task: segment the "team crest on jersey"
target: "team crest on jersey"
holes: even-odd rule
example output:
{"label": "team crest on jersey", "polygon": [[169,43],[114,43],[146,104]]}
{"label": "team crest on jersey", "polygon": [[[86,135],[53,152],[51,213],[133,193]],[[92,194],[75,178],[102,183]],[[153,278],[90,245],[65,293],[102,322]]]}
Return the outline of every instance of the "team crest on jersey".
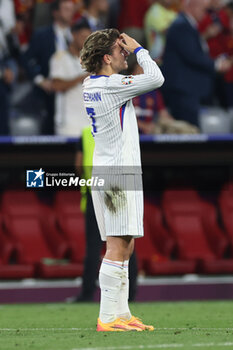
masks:
{"label": "team crest on jersey", "polygon": [[125,85],[129,85],[133,83],[133,76],[126,76],[122,78],[122,84]]}

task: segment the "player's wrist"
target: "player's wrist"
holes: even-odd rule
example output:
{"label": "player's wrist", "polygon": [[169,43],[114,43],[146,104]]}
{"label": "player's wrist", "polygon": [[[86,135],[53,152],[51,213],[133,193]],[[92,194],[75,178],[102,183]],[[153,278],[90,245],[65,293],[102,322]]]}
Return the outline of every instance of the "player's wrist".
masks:
{"label": "player's wrist", "polygon": [[134,52],[136,55],[137,53],[138,52],[142,49],[143,49],[143,47],[139,45],[134,49],[133,53]]}

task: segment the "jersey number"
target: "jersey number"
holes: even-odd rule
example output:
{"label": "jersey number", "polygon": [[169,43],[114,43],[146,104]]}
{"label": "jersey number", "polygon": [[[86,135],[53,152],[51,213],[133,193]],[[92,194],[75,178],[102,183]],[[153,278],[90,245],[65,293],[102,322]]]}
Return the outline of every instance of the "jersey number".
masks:
{"label": "jersey number", "polygon": [[94,112],[94,108],[88,108],[87,106],[86,110],[88,115],[92,120],[92,122],[93,134],[97,133],[96,120],[94,116],[96,115],[95,110]]}

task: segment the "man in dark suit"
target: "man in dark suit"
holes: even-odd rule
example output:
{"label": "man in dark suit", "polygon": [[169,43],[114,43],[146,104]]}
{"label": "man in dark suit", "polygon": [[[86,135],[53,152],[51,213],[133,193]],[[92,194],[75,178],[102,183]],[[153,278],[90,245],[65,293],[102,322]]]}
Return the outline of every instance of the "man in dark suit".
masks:
{"label": "man in dark suit", "polygon": [[208,3],[204,0],[184,0],[183,10],[172,24],[168,31],[167,36],[162,68],[165,79],[165,83],[163,87],[163,92],[166,104],[170,109],[171,114],[177,119],[185,120],[193,124],[198,125],[198,118],[201,102],[208,99],[212,95],[213,80],[215,71],[224,72],[228,70],[231,65],[230,61],[222,57],[215,61],[211,59],[208,53],[208,49],[206,44],[199,34],[197,25],[204,15]]}
{"label": "man in dark suit", "polygon": [[11,66],[12,66],[12,60],[8,58],[1,57],[1,50],[0,53],[0,136],[7,135],[9,135],[10,131],[9,126],[9,109],[10,89],[13,82],[15,78],[15,73]]}
{"label": "man in dark suit", "polygon": [[26,52],[23,56],[23,60],[26,70],[36,86],[36,93],[40,98],[45,109],[46,114],[42,132],[45,134],[54,134],[54,96],[50,79],[48,78],[49,70],[49,61],[51,57],[56,51],[65,50],[68,48],[68,44],[72,37],[70,29],[74,13],[74,5],[72,0],[55,0],[51,5],[51,9],[53,18],[53,22],[50,26],[37,29],[31,39],[28,50]]}
{"label": "man in dark suit", "polygon": [[80,20],[81,20],[89,26],[92,32],[97,30],[101,30],[106,28],[107,26],[107,19],[109,11],[109,5],[108,0],[83,0],[84,7],[84,11]]}

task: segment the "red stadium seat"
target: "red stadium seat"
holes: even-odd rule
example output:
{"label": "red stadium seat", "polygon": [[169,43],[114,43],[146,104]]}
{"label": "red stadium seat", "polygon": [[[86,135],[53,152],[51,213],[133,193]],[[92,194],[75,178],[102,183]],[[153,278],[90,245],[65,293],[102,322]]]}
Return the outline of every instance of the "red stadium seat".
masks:
{"label": "red stadium seat", "polygon": [[163,225],[161,212],[159,208],[153,204],[145,200],[144,228],[145,236],[139,240],[136,240],[136,246],[137,256],[139,260],[139,265],[148,275],[167,275],[192,273],[195,272],[196,263],[191,261],[184,261],[172,260],[171,258],[175,245],[174,239],[169,234]]}
{"label": "red stadium seat", "polygon": [[203,228],[207,238],[208,238],[208,242],[212,250],[217,258],[220,259],[224,256],[227,250],[229,242],[228,241],[222,229],[221,230],[218,224],[217,213],[216,208],[211,204],[203,201],[202,206],[202,218]]}
{"label": "red stadium seat", "polygon": [[13,190],[11,191],[7,191],[3,193],[2,200],[2,209],[4,213],[5,211],[8,215],[17,216],[23,216],[27,215],[28,216],[33,215],[40,212],[40,203],[37,197],[35,192],[31,191],[21,191]]}
{"label": "red stadium seat", "polygon": [[189,188],[185,189],[186,188],[179,190],[170,189],[163,192],[163,202],[167,202],[179,199],[180,200],[191,200],[195,201],[195,200],[199,201],[200,199],[200,198],[197,191],[194,190]]}
{"label": "red stadium seat", "polygon": [[6,235],[3,229],[2,223],[2,219],[0,216],[0,279],[15,279],[28,278],[33,277],[34,273],[34,267],[33,265],[15,264],[15,262],[16,250],[14,245]]}
{"label": "red stadium seat", "polygon": [[229,240],[230,241],[231,255],[233,258],[233,183],[228,183],[223,187],[219,197],[219,203],[222,221],[225,230]]}
{"label": "red stadium seat", "polygon": [[53,258],[53,256],[47,245],[42,233],[39,221],[37,217],[14,217],[6,217],[5,220],[6,227],[9,232],[11,237],[16,241],[18,246],[17,249],[18,263],[30,264],[40,262],[43,257],[48,258]]}
{"label": "red stadium seat", "polygon": [[4,233],[3,228],[2,218],[0,215],[0,255],[1,263],[7,264],[10,260],[12,255],[14,255],[15,251],[14,247],[12,243],[6,236]]}
{"label": "red stadium seat", "polygon": [[146,200],[145,199],[144,206],[144,217],[145,227],[153,242],[158,249],[163,255],[167,257],[171,256],[175,248],[175,242],[164,226],[162,218],[162,213],[158,206],[157,206],[150,202]]}
{"label": "red stadium seat", "polygon": [[140,271],[144,271],[146,273],[152,274],[152,272],[150,268],[151,262],[156,262],[160,263],[162,261],[167,261],[167,260],[166,256],[163,256],[156,247],[153,243],[149,234],[148,233],[148,226],[145,222],[144,229],[145,233],[143,238],[138,239],[137,238],[135,242],[136,254],[137,252],[138,266]]}
{"label": "red stadium seat", "polygon": [[[56,256],[48,242],[58,238],[59,236],[58,232],[48,230],[52,225],[50,221],[52,220],[48,214],[51,214],[50,210],[45,211],[45,206],[42,206],[34,193],[21,191],[8,191],[3,194],[2,205],[5,225],[9,235],[17,244],[17,259],[20,264],[32,264],[36,266],[38,276],[46,278],[69,277],[76,277],[82,273],[82,268],[79,264],[61,263],[57,258],[63,258],[61,251],[65,255],[67,252],[68,246],[61,237],[59,242],[54,241],[61,244],[57,250],[59,251],[60,248],[60,256]],[[50,224],[45,231],[47,218]],[[46,211],[47,217],[44,215]]]}
{"label": "red stadium seat", "polygon": [[45,237],[49,247],[55,256],[59,259],[70,258],[71,254],[71,249],[68,243],[64,238],[62,234],[59,229],[57,221],[55,212],[50,207],[43,205],[42,207],[41,226]]}
{"label": "red stadium seat", "polygon": [[29,278],[34,277],[34,267],[33,265],[29,265],[11,264],[2,264],[0,259],[0,279],[5,279],[7,280],[12,279],[16,279]]}
{"label": "red stadium seat", "polygon": [[53,253],[57,258],[63,258],[67,256],[67,252],[69,248],[67,244],[60,234],[56,228],[55,216],[51,208],[45,205],[42,205],[36,195],[34,191],[6,191],[3,195],[3,211],[9,216],[28,218],[32,218],[36,219],[43,230],[44,237]]}
{"label": "red stadium seat", "polygon": [[167,225],[177,243],[177,254],[180,259],[189,260],[196,260],[199,264],[199,272],[212,273],[228,273],[229,271],[233,271],[233,266],[232,261],[228,259],[224,259],[224,255],[227,249],[228,242],[220,228],[218,227],[215,208],[211,204],[204,201],[200,198],[197,192],[193,191],[165,191],[163,198],[163,209]]}
{"label": "red stadium seat", "polygon": [[80,207],[80,203],[81,197],[80,191],[76,190],[78,191],[59,191],[56,193],[55,202],[55,206],[57,211],[61,211],[62,213],[66,215],[67,214],[72,215],[72,214],[76,215],[77,213],[81,213]]}
{"label": "red stadium seat", "polygon": [[58,214],[58,218],[57,218],[59,225],[60,228],[71,249],[71,260],[74,262],[82,263],[84,259],[85,255],[85,232],[84,219],[83,214],[78,213],[75,215],[67,215],[62,217],[62,216]]}
{"label": "red stadium seat", "polygon": [[67,241],[71,249],[71,261],[78,263],[83,263],[85,255],[85,225],[84,216],[80,209],[80,202],[81,196],[78,191],[60,191],[56,193],[55,204],[55,209],[58,223],[59,227],[63,234],[63,236]]}

